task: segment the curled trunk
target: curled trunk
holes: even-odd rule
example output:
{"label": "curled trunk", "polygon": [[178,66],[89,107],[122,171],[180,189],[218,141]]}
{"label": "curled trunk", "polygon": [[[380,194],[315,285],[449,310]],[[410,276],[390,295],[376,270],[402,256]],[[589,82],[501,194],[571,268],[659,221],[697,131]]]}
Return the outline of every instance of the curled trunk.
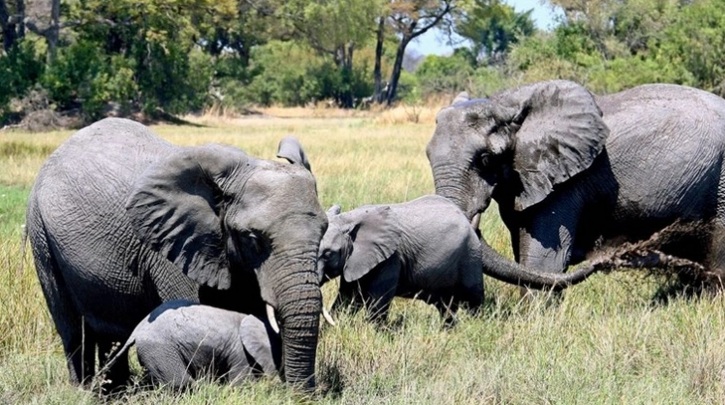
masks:
{"label": "curled trunk", "polygon": [[546,273],[533,272],[523,266],[505,258],[495,251],[482,239],[482,254],[484,262],[483,273],[502,281],[521,286],[536,289],[545,289],[560,290],[583,281],[596,271],[596,267],[592,266],[581,269],[575,272],[566,274]]}

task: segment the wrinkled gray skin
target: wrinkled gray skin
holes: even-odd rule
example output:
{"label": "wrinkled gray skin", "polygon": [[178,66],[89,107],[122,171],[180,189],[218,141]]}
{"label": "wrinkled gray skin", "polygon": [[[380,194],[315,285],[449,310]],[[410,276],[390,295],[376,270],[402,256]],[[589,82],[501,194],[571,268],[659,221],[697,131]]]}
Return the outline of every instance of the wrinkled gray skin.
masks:
{"label": "wrinkled gray skin", "polygon": [[139,362],[153,382],[178,390],[185,388],[201,377],[213,377],[236,386],[252,376],[275,373],[279,369],[281,353],[279,337],[265,322],[254,316],[198,304],[184,300],[173,300],[160,305],[141,321],[115,357],[108,361],[110,366],[121,356],[126,356],[131,346],[135,344]]}
{"label": "wrinkled gray skin", "polygon": [[510,231],[516,260],[528,269],[561,274],[569,265],[579,263],[600,245],[617,245],[625,241],[642,240],[663,229],[678,229],[661,248],[664,252],[703,263],[711,269],[723,269],[722,229],[725,218],[725,101],[711,93],[682,86],[661,84],[645,85],[607,96],[594,96],[577,84],[565,81],[552,81],[533,84],[500,93],[486,100],[466,100],[464,95],[438,114],[436,130],[426,150],[432,167],[437,194],[450,198],[471,218],[486,210],[492,197],[498,203],[502,219]]}
{"label": "wrinkled gray skin", "polygon": [[[162,302],[175,299],[186,299],[264,317],[266,303],[272,307],[281,326],[284,357],[284,378],[292,384],[313,388],[321,299],[316,270],[316,259],[320,240],[328,222],[317,198],[315,181],[297,141],[287,138],[280,143],[279,156],[287,158],[292,164],[255,159],[235,147],[218,145],[176,147],[153,134],[148,128],[131,120],[108,118],[80,130],[54,152],[41,169],[28,201],[27,226],[40,283],[67,357],[71,381],[84,384],[94,375],[95,347],[103,364],[113,342],[125,342],[138,322]],[[129,375],[127,358],[117,362],[109,375],[112,386],[125,383]]]}
{"label": "wrinkled gray skin", "polygon": [[351,304],[355,310],[366,305],[371,319],[386,320],[390,303],[395,296],[421,299],[436,306],[449,323],[453,321],[453,316],[461,303],[475,311],[481,306],[483,299],[482,259],[479,239],[463,213],[448,199],[434,195],[399,204],[365,206],[340,214],[339,206],[332,207],[328,212],[329,225],[320,245],[318,268],[322,282],[341,276],[339,293],[332,309]]}

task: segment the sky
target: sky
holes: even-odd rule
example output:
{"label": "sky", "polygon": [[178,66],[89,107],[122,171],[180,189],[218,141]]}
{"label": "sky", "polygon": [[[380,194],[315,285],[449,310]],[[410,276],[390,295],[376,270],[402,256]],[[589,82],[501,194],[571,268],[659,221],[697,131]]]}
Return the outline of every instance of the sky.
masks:
{"label": "sky", "polygon": [[[549,5],[542,5],[541,0],[505,0],[506,3],[513,6],[515,10],[521,12],[533,9],[532,16],[537,27],[541,29],[552,29],[555,23],[555,19],[558,15],[562,14],[561,10],[555,10]],[[445,44],[447,39],[437,30],[430,30],[412,42],[408,48],[420,54],[426,55],[431,54],[443,55],[450,54],[454,48]]]}

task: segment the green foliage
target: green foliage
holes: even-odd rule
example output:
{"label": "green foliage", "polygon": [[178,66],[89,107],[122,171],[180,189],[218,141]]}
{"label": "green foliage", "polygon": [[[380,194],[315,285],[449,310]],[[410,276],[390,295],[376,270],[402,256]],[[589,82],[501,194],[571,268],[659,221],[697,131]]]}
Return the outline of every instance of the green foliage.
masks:
{"label": "green foliage", "polygon": [[302,105],[310,101],[328,99],[339,99],[340,93],[348,93],[358,98],[366,96],[372,91],[369,69],[365,66],[354,66],[352,71],[340,70],[330,58],[319,56],[306,45],[294,42],[272,41],[265,45],[255,48],[252,54],[253,63],[250,67],[253,77],[247,89],[247,96],[251,102],[263,105],[278,103],[289,106]]}
{"label": "green foliage", "polygon": [[429,55],[424,60],[418,67],[415,72],[418,82],[421,87],[423,95],[439,93],[454,93],[465,89],[468,82],[474,71],[474,67],[466,56],[466,52],[458,52],[449,57],[445,56]]}
{"label": "green foliage", "polygon": [[683,8],[676,22],[665,30],[665,39],[661,45],[661,58],[673,65],[681,68],[691,75],[691,85],[713,91],[721,95],[725,95],[725,3],[718,0],[701,0]]}
{"label": "green foliage", "polygon": [[474,54],[489,64],[503,62],[511,46],[527,36],[533,35],[535,28],[531,14],[534,9],[523,12],[517,12],[513,7],[498,0],[474,0],[470,2],[464,2],[460,10],[457,14],[458,18],[455,25],[455,32],[460,36],[469,40]]}
{"label": "green foliage", "polygon": [[[216,1],[210,0],[87,0],[62,2],[61,19],[62,30],[56,53],[48,56],[44,37],[28,33],[6,53],[0,53],[0,123],[19,119],[31,103],[12,102],[28,98],[29,90],[48,98],[50,106],[59,111],[80,111],[88,122],[111,111],[122,114],[163,111],[177,115],[214,106],[242,110],[254,104],[304,105],[322,100],[334,100],[341,106],[354,106],[356,101],[372,94],[377,22],[384,16],[382,76],[393,74],[400,38],[422,28],[446,2],[327,0],[323,1],[293,0]],[[725,95],[725,3],[718,0],[548,0],[566,11],[552,31],[535,31],[530,11],[519,11],[500,0],[463,0],[439,23],[468,41],[451,56],[429,56],[414,73],[403,72],[397,96],[412,103],[438,93],[454,93],[465,89],[478,96],[523,83],[557,78],[577,81],[596,92],[612,92],[649,82],[683,83]]]}
{"label": "green foliage", "polygon": [[48,65],[40,83],[48,92],[50,97],[60,109],[69,109],[75,107],[79,104],[84,108],[84,112],[90,116],[96,115],[99,102],[103,97],[103,74],[107,66],[102,50],[92,42],[83,40],[59,50],[55,60]]}
{"label": "green foliage", "polygon": [[22,97],[37,81],[42,74],[44,68],[44,64],[38,56],[36,51],[34,42],[30,41],[23,41],[9,51],[5,54],[0,54],[0,123],[2,123],[6,108],[9,101],[14,98]]}

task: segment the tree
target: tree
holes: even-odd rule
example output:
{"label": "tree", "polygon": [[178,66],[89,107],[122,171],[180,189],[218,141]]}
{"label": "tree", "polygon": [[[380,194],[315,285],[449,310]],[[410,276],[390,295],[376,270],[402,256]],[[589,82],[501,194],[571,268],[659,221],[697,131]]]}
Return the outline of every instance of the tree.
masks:
{"label": "tree", "polygon": [[353,60],[355,49],[365,45],[373,34],[376,16],[380,15],[381,1],[329,0],[313,2],[305,0],[283,1],[278,9],[277,14],[282,22],[290,27],[291,31],[302,36],[311,47],[321,54],[330,55],[340,71],[342,77],[340,93],[337,97],[337,101],[341,106],[349,108],[354,106],[353,81]]}
{"label": "tree", "polygon": [[523,12],[518,12],[512,7],[499,0],[474,0],[459,9],[454,18],[454,32],[470,42],[473,51],[478,60],[485,60],[487,64],[499,64],[503,62],[511,46],[524,37],[532,35],[535,31],[535,26],[531,16],[533,9]]}
{"label": "tree", "polygon": [[17,42],[23,38],[25,30],[23,20],[25,9],[24,0],[8,1],[4,0],[0,0],[0,31],[3,41],[3,48],[5,52],[9,52],[11,48],[13,48]]}
{"label": "tree", "polygon": [[454,9],[455,0],[391,0],[389,4],[389,13],[388,20],[399,40],[395,56],[393,67],[384,100],[387,105],[391,105],[395,100],[406,49],[410,42],[432,28],[441,24]]}

